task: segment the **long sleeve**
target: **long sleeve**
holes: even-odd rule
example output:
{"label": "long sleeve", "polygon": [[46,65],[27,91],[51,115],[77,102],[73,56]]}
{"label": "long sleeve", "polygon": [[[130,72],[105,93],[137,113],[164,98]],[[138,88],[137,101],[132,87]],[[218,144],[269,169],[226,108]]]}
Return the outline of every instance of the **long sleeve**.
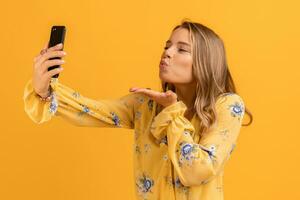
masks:
{"label": "long sleeve", "polygon": [[187,107],[181,100],[165,108],[155,117],[150,129],[154,137],[159,140],[166,137],[168,148],[168,154],[181,183],[186,186],[198,186],[209,181],[222,171],[226,162],[229,158],[232,151],[236,145],[237,139],[239,134],[244,113],[244,104],[242,98],[238,95],[234,93],[227,93],[227,95],[222,95],[222,97],[217,99],[216,103],[217,119],[217,123],[208,130],[201,138],[199,143],[193,142],[192,134],[195,130],[194,126],[183,116]]}
{"label": "long sleeve", "polygon": [[24,109],[31,120],[38,124],[40,124],[49,121],[54,116],[59,116],[66,120],[72,124],[78,126],[122,128],[133,129],[134,125],[135,110],[136,110],[139,103],[139,94],[131,93],[125,95],[117,99],[106,99],[96,100],[85,97],[77,91],[60,83],[57,78],[52,78],[50,84],[52,91],[51,101],[47,102],[40,100],[38,95],[35,92],[32,83],[32,78],[27,82],[25,86],[23,99],[24,101]]}

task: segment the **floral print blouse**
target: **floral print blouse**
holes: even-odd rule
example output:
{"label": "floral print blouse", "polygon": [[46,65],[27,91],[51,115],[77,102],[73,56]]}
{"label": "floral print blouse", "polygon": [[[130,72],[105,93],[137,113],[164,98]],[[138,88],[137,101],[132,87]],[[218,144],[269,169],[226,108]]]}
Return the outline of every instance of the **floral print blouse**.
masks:
{"label": "floral print blouse", "polygon": [[156,112],[158,104],[142,93],[129,93],[117,99],[111,99],[93,100],[82,95],[77,91],[60,83],[57,78],[52,78],[50,84],[53,91],[49,102],[41,101],[34,91],[31,78],[26,84],[23,98],[25,111],[32,121],[38,124],[46,122],[54,116],[60,116],[76,126],[103,127],[122,128],[133,129],[134,133],[134,179],[136,195],[136,199],[141,200],[223,200],[223,174],[224,166],[235,148],[245,110],[242,98],[237,93],[225,93],[219,96],[216,101],[217,123],[208,131],[200,136],[198,133],[199,129],[199,119],[195,113],[191,121],[184,117],[186,106],[181,100],[164,108],[160,112]]}

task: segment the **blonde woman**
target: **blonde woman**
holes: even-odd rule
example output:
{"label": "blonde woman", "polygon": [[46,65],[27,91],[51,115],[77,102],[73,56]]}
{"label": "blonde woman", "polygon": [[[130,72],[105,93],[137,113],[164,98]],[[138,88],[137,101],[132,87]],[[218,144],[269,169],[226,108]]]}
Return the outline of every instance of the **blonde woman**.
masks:
{"label": "blonde woman", "polygon": [[60,45],[47,49],[46,46],[34,60],[34,69],[33,78],[27,82],[24,93],[25,111],[34,122],[40,124],[48,121],[54,116],[60,116],[76,126],[105,127],[134,129],[134,169],[135,188],[137,199],[143,199],[154,200],[158,199],[169,200],[177,199],[202,200],[223,200],[223,173],[224,167],[236,145],[245,112],[250,116],[250,121],[247,125],[252,123],[252,114],[246,109],[243,99],[237,92],[227,64],[224,45],[220,37],[213,31],[204,25],[184,19],[181,24],[173,29],[162,54],[159,66],[159,75],[162,86],[160,91],[137,87],[131,88],[129,93],[117,99],[110,99],[94,100],[86,97],[77,91],[60,83],[57,78],[51,78],[54,74],[62,72],[58,69],[47,71],[50,66],[64,64],[58,59],[49,61],[50,57],[65,57]]}

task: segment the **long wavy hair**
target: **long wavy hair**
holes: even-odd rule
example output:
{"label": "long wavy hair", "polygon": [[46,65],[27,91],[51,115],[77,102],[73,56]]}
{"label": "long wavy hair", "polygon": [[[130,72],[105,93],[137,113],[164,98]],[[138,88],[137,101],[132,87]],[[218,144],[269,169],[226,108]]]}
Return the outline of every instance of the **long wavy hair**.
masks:
{"label": "long wavy hair", "polygon": [[[219,95],[226,93],[238,93],[233,80],[227,63],[225,50],[223,41],[214,31],[200,23],[193,22],[188,19],[183,19],[181,24],[176,26],[172,31],[172,32],[178,28],[183,28],[187,29],[192,43],[193,75],[195,78],[197,83],[196,90],[196,97],[194,103],[194,109],[200,120],[199,133],[200,135],[208,130],[216,121],[217,114],[216,112],[215,103]],[[168,90],[176,91],[175,85],[161,80],[162,91],[166,92]],[[248,126],[253,122],[253,117],[250,111],[245,107],[245,112],[250,117],[250,121],[246,124],[242,124],[242,126]],[[158,110],[162,110],[162,107],[158,105]]]}

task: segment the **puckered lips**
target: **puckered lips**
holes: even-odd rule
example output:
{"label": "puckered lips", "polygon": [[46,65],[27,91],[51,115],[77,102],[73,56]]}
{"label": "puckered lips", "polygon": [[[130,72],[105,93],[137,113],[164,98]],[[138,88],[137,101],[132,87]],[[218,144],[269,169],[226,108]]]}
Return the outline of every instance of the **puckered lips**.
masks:
{"label": "puckered lips", "polygon": [[160,65],[159,64],[160,69],[166,69],[169,65],[165,60],[161,60]]}

